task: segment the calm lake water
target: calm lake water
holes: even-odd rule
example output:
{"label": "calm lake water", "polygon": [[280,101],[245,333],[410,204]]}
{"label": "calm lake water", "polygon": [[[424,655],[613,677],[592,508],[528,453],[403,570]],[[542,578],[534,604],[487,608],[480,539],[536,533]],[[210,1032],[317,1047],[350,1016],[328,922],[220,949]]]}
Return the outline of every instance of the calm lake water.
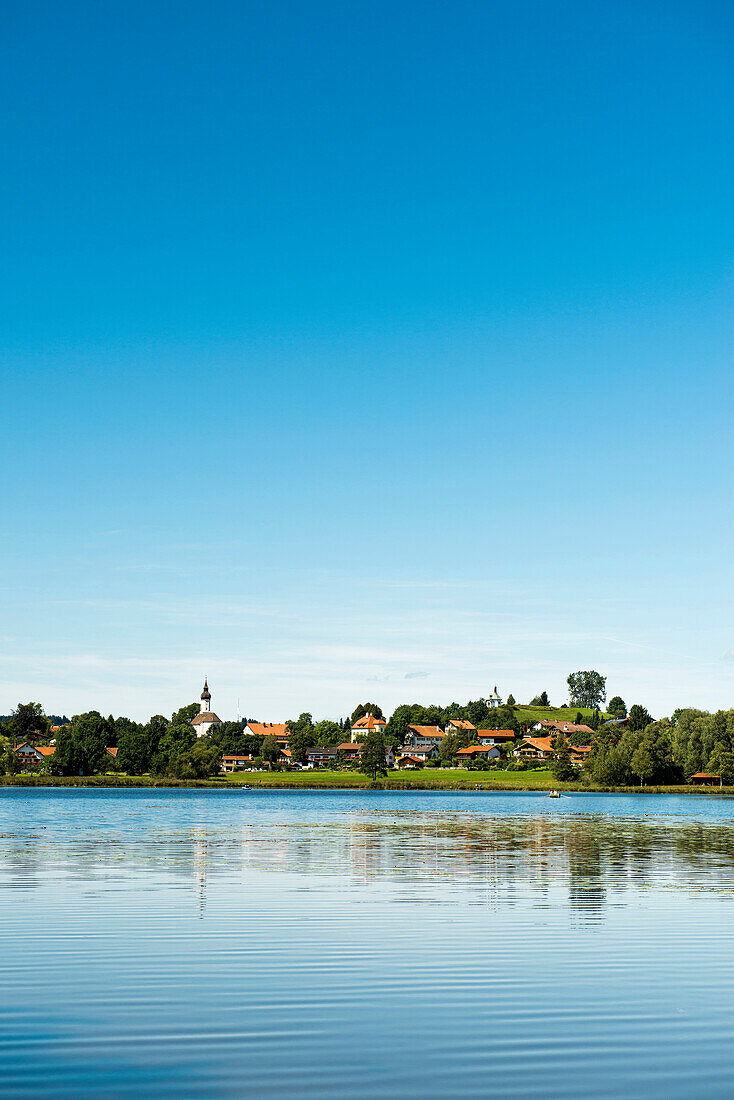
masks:
{"label": "calm lake water", "polygon": [[566,796],[414,793],[35,790],[0,788],[0,1095],[15,1097],[470,1097],[731,1097],[734,1092],[734,800],[665,796]]}

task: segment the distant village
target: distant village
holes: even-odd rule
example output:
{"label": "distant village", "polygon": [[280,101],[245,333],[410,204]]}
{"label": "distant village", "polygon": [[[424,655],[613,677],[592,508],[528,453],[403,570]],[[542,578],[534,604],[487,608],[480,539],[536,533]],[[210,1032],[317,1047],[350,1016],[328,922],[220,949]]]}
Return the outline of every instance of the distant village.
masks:
{"label": "distant village", "polygon": [[63,775],[117,774],[197,779],[251,770],[357,769],[374,777],[389,772],[436,768],[524,770],[548,767],[559,781],[589,780],[611,786],[652,783],[718,786],[734,784],[734,711],[705,712],[688,709],[675,711],[672,717],[655,720],[641,704],[628,708],[618,695],[601,711],[600,704],[606,700],[605,678],[593,671],[570,674],[568,681],[572,703],[553,709],[545,692],[524,705],[502,698],[496,687],[484,699],[443,707],[408,704],[397,707],[387,720],[376,703],[359,704],[348,720],[313,722],[310,713],[282,724],[245,719],[223,721],[214,709],[207,679],[198,702],[182,708],[168,719],[156,714],[145,724],[92,712],[51,723],[38,703],[19,704],[11,716],[0,720],[0,765],[6,774],[21,770]]}
{"label": "distant village", "polygon": [[[220,763],[222,773],[275,765],[299,769],[359,765],[369,736],[381,734],[384,745],[384,762],[387,769],[419,769],[427,766],[486,767],[499,760],[546,761],[553,757],[555,740],[560,736],[567,739],[569,759],[573,766],[580,767],[588,756],[594,730],[587,724],[563,720],[539,719],[529,724],[525,735],[516,728],[479,728],[467,718],[451,718],[440,724],[407,723],[397,744],[387,736],[389,723],[382,715],[367,711],[342,727],[349,737],[336,744],[312,744],[297,752],[292,743],[294,733],[290,724],[244,720],[240,722],[243,737],[252,741],[250,751],[222,752]],[[56,737],[64,727],[51,725],[44,745],[36,734],[12,747],[22,766],[33,767],[52,760],[56,753]],[[205,680],[197,711],[188,721],[197,738],[215,739],[227,724],[213,710],[211,693]],[[495,688],[482,702],[490,714],[498,715],[509,708]],[[119,745],[105,745],[105,751],[110,760],[117,760]],[[270,752],[265,758],[261,752],[266,742],[270,742]]]}

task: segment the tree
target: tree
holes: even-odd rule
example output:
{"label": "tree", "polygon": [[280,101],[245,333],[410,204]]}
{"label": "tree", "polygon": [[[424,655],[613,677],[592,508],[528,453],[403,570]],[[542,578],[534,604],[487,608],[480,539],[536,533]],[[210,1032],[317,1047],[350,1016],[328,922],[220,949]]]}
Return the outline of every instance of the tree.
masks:
{"label": "tree", "polygon": [[151,741],[142,728],[133,728],[123,732],[119,739],[116,761],[118,767],[129,775],[139,776],[149,772],[151,764]]}
{"label": "tree", "polygon": [[[304,762],[309,748],[317,744],[311,714],[304,712],[295,720],[288,720],[287,725],[289,733],[289,744],[292,761]],[[262,756],[269,759],[263,742]],[[277,755],[271,762],[277,761]]]}
{"label": "tree", "polygon": [[644,779],[649,779],[653,774],[655,769],[654,762],[647,746],[642,742],[636,749],[633,754],[630,763],[630,768],[634,775],[640,779],[640,784],[642,787]]}
{"label": "tree", "polygon": [[627,716],[627,712],[626,705],[621,697],[617,695],[612,698],[608,704],[607,708],[607,712],[615,718],[621,719]]}
{"label": "tree", "polygon": [[463,743],[465,739],[456,734],[447,734],[441,741],[438,748],[439,758],[440,762],[445,765],[450,765],[457,756],[460,747],[464,747]]}
{"label": "tree", "polygon": [[718,742],[715,746],[706,766],[706,770],[712,773],[717,774],[721,777],[722,784],[728,786],[734,784],[734,752],[727,748],[725,744]]}
{"label": "tree", "polygon": [[270,764],[277,762],[280,755],[280,749],[274,737],[270,736],[266,736],[263,740],[261,748],[261,752],[262,758]]}
{"label": "tree", "polygon": [[387,775],[386,757],[384,736],[381,731],[371,731],[367,736],[364,742],[360,757],[359,771],[371,777],[374,782],[379,774],[385,776]]}
{"label": "tree", "polygon": [[546,707],[550,707],[549,698],[547,693],[548,692],[544,691],[539,695],[532,699],[530,704],[531,706]]}
{"label": "tree", "polygon": [[644,729],[653,722],[652,717],[644,707],[638,704],[634,704],[630,709],[628,719],[628,728],[633,731],[640,731]]}
{"label": "tree", "polygon": [[331,720],[326,719],[317,723],[313,727],[314,744],[322,746],[332,746],[340,744],[344,741],[344,736],[342,727],[337,723]]}
{"label": "tree", "polygon": [[192,703],[181,708],[172,714],[170,725],[177,726],[181,725],[191,721],[200,710],[200,704]]}
{"label": "tree", "polygon": [[173,774],[179,778],[192,779],[208,778],[221,774],[221,753],[218,746],[210,741],[208,737],[202,737],[188,750],[176,755],[173,766]]}
{"label": "tree", "polygon": [[376,703],[367,702],[357,706],[352,713],[350,719],[350,725],[352,725],[357,721],[368,713],[379,719],[384,719],[383,711]]}
{"label": "tree", "polygon": [[513,707],[517,705],[514,696],[511,694],[509,694],[506,701],[506,705],[509,707]]}
{"label": "tree", "polygon": [[[151,760],[150,769],[153,774],[161,776],[174,774],[174,763],[177,757],[192,748],[197,739],[193,727],[187,723],[180,725],[169,725],[154,747],[154,743],[151,738]],[[150,734],[150,724],[146,728],[146,733]]]}
{"label": "tree", "polygon": [[47,738],[50,728],[50,721],[45,715],[41,703],[30,702],[25,704],[19,703],[17,707],[12,713],[10,724],[10,731],[17,744],[30,740]]}
{"label": "tree", "polygon": [[564,734],[559,733],[552,742],[553,754],[550,767],[555,779],[559,781],[566,781],[578,779],[578,773],[571,761],[569,743]]}
{"label": "tree", "polygon": [[601,676],[597,671],[589,670],[570,674],[567,679],[572,705],[584,707],[592,710],[599,708],[606,699],[606,677]]}
{"label": "tree", "polygon": [[55,762],[62,774],[70,775],[74,774],[89,775],[101,772],[107,760],[106,747],[108,742],[109,724],[96,710],[73,717],[71,725],[60,730],[57,739]]}

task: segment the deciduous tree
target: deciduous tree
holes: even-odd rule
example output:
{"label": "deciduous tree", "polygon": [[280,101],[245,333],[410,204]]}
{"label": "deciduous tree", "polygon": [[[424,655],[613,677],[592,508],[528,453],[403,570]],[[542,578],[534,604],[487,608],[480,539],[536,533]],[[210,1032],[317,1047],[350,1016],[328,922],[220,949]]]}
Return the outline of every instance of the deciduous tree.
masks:
{"label": "deciduous tree", "polygon": [[367,736],[364,742],[360,757],[359,769],[363,774],[367,774],[375,781],[378,775],[387,775],[385,740],[381,731],[371,731]]}
{"label": "deciduous tree", "polygon": [[596,671],[592,670],[574,672],[568,676],[567,681],[570,693],[571,705],[584,707],[592,710],[599,708],[606,699],[606,678]]}

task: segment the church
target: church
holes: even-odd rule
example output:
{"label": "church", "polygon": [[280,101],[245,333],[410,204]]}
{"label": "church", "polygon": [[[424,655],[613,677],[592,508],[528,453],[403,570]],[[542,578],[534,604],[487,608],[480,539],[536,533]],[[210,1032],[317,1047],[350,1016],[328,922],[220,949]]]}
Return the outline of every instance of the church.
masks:
{"label": "church", "polygon": [[221,719],[211,710],[211,695],[209,691],[207,679],[205,679],[205,683],[201,696],[201,706],[200,711],[192,720],[192,724],[196,729],[196,733],[198,737],[205,736],[222,725]]}

